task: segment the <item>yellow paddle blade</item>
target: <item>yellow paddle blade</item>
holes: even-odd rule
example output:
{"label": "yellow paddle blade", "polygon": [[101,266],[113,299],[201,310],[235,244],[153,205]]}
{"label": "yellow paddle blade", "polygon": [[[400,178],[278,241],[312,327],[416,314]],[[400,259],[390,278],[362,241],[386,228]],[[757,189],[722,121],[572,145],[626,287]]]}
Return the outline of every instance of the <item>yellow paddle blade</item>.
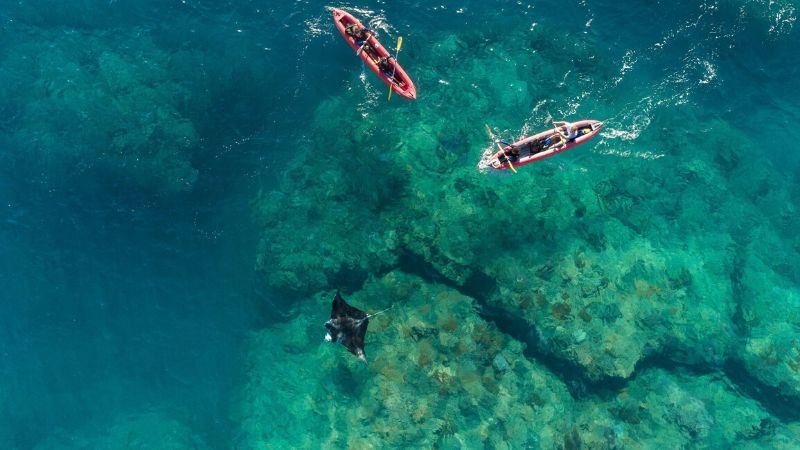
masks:
{"label": "yellow paddle blade", "polygon": [[402,36],[400,36],[398,37],[396,53],[399,52],[402,46],[403,39]]}

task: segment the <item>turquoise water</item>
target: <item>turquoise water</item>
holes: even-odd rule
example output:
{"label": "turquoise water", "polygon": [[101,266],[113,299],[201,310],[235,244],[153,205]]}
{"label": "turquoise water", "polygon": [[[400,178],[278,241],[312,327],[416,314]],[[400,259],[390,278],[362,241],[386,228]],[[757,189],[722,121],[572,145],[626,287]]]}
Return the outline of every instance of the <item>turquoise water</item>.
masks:
{"label": "turquoise water", "polygon": [[[0,292],[0,448],[797,448],[800,444],[800,246],[798,120],[798,4],[790,1],[644,2],[407,2],[326,3],[98,1],[0,3]],[[489,143],[483,124],[509,139],[542,130],[552,119],[604,119],[606,129],[590,143],[512,174],[480,173],[475,166]],[[387,48],[403,35],[400,60],[418,87],[418,101],[386,100],[385,86],[353,56],[330,21],[330,6],[348,9],[376,30]],[[339,347],[321,341],[334,290],[365,311],[396,307],[371,321],[365,366]]]}

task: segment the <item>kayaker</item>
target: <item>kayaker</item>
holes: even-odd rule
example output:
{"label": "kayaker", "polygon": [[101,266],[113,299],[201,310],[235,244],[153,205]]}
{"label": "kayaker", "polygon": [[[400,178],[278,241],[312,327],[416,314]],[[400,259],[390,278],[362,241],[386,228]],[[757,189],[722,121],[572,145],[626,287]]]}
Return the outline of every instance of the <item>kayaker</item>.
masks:
{"label": "kayaker", "polygon": [[553,144],[552,140],[548,135],[548,137],[537,140],[531,143],[529,151],[531,155],[541,152]]}
{"label": "kayaker", "polygon": [[378,62],[378,66],[381,71],[388,76],[392,76],[394,71],[394,65],[391,60],[391,56],[383,56]]}
{"label": "kayaker", "polygon": [[553,122],[554,126],[558,127],[561,134],[570,142],[574,141],[578,136],[578,130],[577,126],[568,122],[564,121],[558,122]]}
{"label": "kayaker", "polygon": [[366,42],[368,38],[368,34],[366,33],[371,33],[371,30],[360,25],[361,24],[354,23],[349,25],[345,28],[346,34],[354,38],[356,45],[363,46]]}
{"label": "kayaker", "polygon": [[503,156],[504,156],[508,159],[518,160],[518,159],[520,155],[520,150],[517,146],[513,145],[508,145],[503,151]]}
{"label": "kayaker", "polygon": [[546,148],[555,147],[559,147],[567,144],[567,141],[560,131],[559,131],[549,136],[546,140],[546,144],[547,144]]}

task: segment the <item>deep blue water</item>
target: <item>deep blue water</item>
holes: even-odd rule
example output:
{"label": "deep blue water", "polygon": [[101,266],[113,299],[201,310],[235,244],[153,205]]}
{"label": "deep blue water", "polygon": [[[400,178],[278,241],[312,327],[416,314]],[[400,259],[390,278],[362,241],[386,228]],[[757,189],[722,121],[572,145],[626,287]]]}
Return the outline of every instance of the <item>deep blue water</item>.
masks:
{"label": "deep blue water", "polygon": [[[198,430],[216,448],[229,440],[228,404],[241,371],[241,347],[246,332],[266,322],[269,300],[254,270],[254,249],[258,239],[250,203],[257,189],[270,187],[275,159],[273,124],[284,121],[275,106],[278,95],[287,95],[292,87],[273,88],[261,69],[245,70],[256,51],[233,56],[246,78],[258,79],[257,86],[240,79],[239,93],[228,84],[210,82],[197,89],[215,89],[212,105],[188,112],[202,128],[202,154],[192,160],[200,175],[191,192],[168,196],[152,189],[137,190],[116,173],[71,173],[55,161],[51,171],[20,155],[24,146],[5,135],[0,196],[3,207],[0,243],[3,252],[0,285],[3,297],[0,330],[0,371],[3,379],[2,448],[32,448],[52,435],[78,436],[73,442],[90,439],[115,420],[115,416],[162,409]],[[14,45],[59,46],[45,31],[111,35],[103,44],[115,48],[113,34],[148,34],[170,48],[205,47],[214,33],[234,32],[231,18],[211,15],[198,6],[177,11],[171,6],[114,2],[85,2],[60,9],[61,4],[4,4],[0,9],[4,21],[3,56]],[[23,83],[35,82],[36,73],[12,72],[7,67],[2,76]],[[32,101],[28,92],[4,92],[7,101],[21,105]],[[219,77],[237,63],[214,66],[205,77]],[[206,20],[212,24],[192,42],[188,27],[201,28]],[[77,156],[78,164],[92,166],[94,156]],[[290,141],[291,130],[279,134]],[[20,105],[8,109],[18,114]],[[202,83],[198,77],[186,83]]]}
{"label": "deep blue water", "polygon": [[[402,60],[421,73],[423,63],[446,66],[470,61],[432,62],[427,44],[448,34],[501,38],[505,27],[551,26],[570,39],[552,35],[552,45],[585,45],[597,54],[597,64],[565,59],[547,62],[559,78],[535,81],[553,88],[545,107],[516,111],[497,101],[496,112],[486,119],[516,135],[521,128],[537,129],[546,115],[606,118],[608,135],[595,151],[578,156],[579,165],[614,170],[614,154],[663,154],[670,146],[651,137],[674,110],[690,104],[701,119],[721,119],[747,135],[759,135],[752,152],[774,163],[788,192],[798,192],[800,117],[798,4],[788,1],[667,2],[586,0],[566,2],[369,2],[334,5],[316,1],[273,2],[263,1],[0,1],[0,286],[0,448],[32,448],[54,436],[75,436],[75,442],[91,442],[119,416],[157,410],[184,423],[214,448],[226,448],[239,425],[229,420],[231,405],[244,376],[245,350],[249,333],[292,316],[292,296],[276,293],[255,268],[260,233],[254,201],[258,193],[276,189],[298,144],[309,141],[307,126],[324,100],[345,95],[363,109],[397,107],[376,102],[384,87],[350,54],[333,27],[326,6],[350,8],[387,36],[405,35]],[[169,133],[190,121],[195,134],[185,159],[198,175],[189,188],[178,182],[173,157],[154,158],[155,149],[180,147],[184,135]],[[442,85],[420,75],[418,108],[425,111],[427,93],[436,94]],[[498,73],[529,62],[524,58],[479,63]],[[122,145],[120,135],[144,144]],[[698,145],[700,153],[718,150]],[[158,162],[142,168],[148,157]]]}

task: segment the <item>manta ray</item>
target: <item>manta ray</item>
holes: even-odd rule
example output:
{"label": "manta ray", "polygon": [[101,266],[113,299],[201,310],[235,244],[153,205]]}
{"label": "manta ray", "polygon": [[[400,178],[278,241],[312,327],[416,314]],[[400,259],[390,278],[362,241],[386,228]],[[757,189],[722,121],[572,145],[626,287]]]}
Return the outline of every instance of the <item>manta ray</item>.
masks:
{"label": "manta ray", "polygon": [[329,342],[338,342],[345,346],[350,352],[366,363],[367,361],[364,349],[364,341],[369,321],[369,318],[386,311],[392,307],[374,314],[368,315],[363,311],[356,308],[348,304],[337,291],[332,303],[332,309],[330,318],[324,325],[328,331],[324,339]]}

